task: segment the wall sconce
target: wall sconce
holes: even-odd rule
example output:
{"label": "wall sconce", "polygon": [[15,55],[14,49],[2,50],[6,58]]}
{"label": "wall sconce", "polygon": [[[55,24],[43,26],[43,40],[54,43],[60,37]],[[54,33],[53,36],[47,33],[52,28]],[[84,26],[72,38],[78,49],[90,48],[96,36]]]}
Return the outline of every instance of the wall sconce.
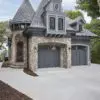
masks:
{"label": "wall sconce", "polygon": [[71,47],[70,47],[67,49],[71,50]]}
{"label": "wall sconce", "polygon": [[56,48],[54,45],[51,49],[52,49],[53,51],[57,49]]}

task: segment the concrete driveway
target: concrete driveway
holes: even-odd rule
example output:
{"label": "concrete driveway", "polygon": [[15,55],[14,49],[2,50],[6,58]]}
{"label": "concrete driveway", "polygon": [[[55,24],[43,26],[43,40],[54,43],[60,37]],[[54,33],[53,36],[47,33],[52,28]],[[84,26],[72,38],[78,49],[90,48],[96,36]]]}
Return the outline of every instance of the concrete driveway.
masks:
{"label": "concrete driveway", "polygon": [[5,69],[1,69],[0,74],[0,80],[5,81],[3,82],[7,83],[16,89],[34,99],[35,100],[100,100],[100,65],[97,65],[93,64],[90,66],[79,66],[73,67],[69,69],[58,68],[40,69],[37,71],[38,77],[32,77],[24,73],[23,72],[22,70],[18,69],[9,69],[11,68]]}

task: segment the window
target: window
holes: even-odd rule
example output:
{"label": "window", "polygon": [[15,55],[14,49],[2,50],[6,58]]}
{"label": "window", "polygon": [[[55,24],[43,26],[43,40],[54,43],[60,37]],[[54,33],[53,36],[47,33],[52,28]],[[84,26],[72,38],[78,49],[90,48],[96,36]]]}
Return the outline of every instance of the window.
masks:
{"label": "window", "polygon": [[63,18],[59,18],[58,21],[58,28],[59,30],[63,30],[63,26],[64,28],[63,24],[64,24]]}
{"label": "window", "polygon": [[54,10],[57,11],[59,10],[59,4],[54,4]]}
{"label": "window", "polygon": [[87,48],[84,46],[78,46],[78,49],[81,50],[85,50]]}
{"label": "window", "polygon": [[72,46],[72,50],[76,50],[77,48],[77,46]]}
{"label": "window", "polygon": [[55,30],[55,18],[54,17],[50,17],[50,24],[49,22],[50,26],[49,24],[51,30]]}
{"label": "window", "polygon": [[79,31],[82,31],[83,29],[82,25],[79,25]]}
{"label": "window", "polygon": [[26,23],[23,23],[19,24],[12,24],[11,27],[12,30],[22,30],[30,26],[30,24],[28,23],[24,24]]}
{"label": "window", "polygon": [[19,30],[20,27],[19,24],[15,24],[14,26],[15,30]]}
{"label": "window", "polygon": [[16,58],[16,62],[23,62],[24,58],[23,60],[23,42],[19,42],[18,41],[17,46]]}
{"label": "window", "polygon": [[21,29],[24,29],[26,27],[24,26],[26,25],[22,24],[20,25]]}

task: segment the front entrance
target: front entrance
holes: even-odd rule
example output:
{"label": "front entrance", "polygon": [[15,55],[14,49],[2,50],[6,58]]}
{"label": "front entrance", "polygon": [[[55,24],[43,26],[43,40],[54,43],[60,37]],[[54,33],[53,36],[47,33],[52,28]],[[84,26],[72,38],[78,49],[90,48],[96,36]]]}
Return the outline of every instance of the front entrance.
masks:
{"label": "front entrance", "polygon": [[87,47],[85,46],[72,46],[72,64],[73,66],[80,65],[87,65]]}
{"label": "front entrance", "polygon": [[60,67],[60,47],[53,46],[55,47],[51,46],[39,46],[38,53],[38,66],[39,68],[43,68],[56,67]]}
{"label": "front entrance", "polygon": [[23,52],[23,42],[18,42],[17,45],[16,58],[16,62],[23,62],[24,61],[23,57],[24,59],[23,55],[24,57]]}

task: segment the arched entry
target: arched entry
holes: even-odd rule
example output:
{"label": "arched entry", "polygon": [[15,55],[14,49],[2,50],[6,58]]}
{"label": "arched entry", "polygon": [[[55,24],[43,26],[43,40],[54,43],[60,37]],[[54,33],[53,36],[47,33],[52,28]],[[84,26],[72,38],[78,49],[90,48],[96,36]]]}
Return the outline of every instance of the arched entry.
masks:
{"label": "arched entry", "polygon": [[72,48],[72,64],[73,66],[80,65],[87,65],[88,51],[87,46],[79,45],[73,45]]}
{"label": "arched entry", "polygon": [[17,45],[16,51],[17,49],[16,54],[16,62],[23,62],[24,61],[23,57],[24,59],[23,54],[23,42],[18,42]]}
{"label": "arched entry", "polygon": [[38,49],[38,67],[41,68],[47,68],[50,67],[48,68],[53,67],[61,67],[61,48],[65,47],[65,45],[64,44],[56,43],[42,43],[44,44],[39,44]]}

